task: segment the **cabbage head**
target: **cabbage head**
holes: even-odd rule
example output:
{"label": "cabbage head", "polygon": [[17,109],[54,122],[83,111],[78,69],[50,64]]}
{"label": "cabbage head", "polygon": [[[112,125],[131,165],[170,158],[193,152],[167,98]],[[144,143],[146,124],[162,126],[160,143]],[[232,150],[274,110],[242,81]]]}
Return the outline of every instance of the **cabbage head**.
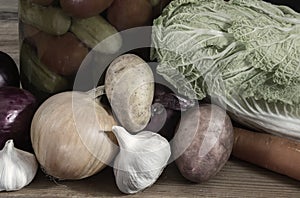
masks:
{"label": "cabbage head", "polygon": [[200,100],[207,97],[214,98],[216,103],[225,106],[232,118],[255,129],[299,139],[300,135],[300,14],[285,6],[276,6],[260,0],[232,0],[227,2],[222,0],[174,0],[164,10],[161,16],[154,20],[152,35],[152,45],[151,58],[158,61],[157,73],[161,75],[175,87],[179,93],[191,98]]}

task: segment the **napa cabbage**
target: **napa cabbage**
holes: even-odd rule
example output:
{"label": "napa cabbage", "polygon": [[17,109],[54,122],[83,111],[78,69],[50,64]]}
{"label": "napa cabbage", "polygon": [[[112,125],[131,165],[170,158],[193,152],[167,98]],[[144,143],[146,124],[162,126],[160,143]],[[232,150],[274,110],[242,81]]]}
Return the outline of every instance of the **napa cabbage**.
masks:
{"label": "napa cabbage", "polygon": [[225,106],[232,118],[250,127],[279,135],[289,136],[300,139],[300,14],[285,6],[278,6],[259,0],[232,0],[227,2],[222,0],[174,0],[164,10],[161,16],[154,20],[154,24],[152,32],[152,45],[151,58],[158,61],[157,73],[161,75],[175,87],[182,94],[192,99],[202,100],[207,97],[212,97],[216,103]]}

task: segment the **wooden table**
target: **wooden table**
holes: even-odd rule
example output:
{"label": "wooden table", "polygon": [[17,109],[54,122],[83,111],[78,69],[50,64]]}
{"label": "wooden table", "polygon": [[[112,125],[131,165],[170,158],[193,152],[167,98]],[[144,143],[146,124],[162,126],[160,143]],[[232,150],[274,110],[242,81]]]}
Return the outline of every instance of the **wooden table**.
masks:
{"label": "wooden table", "polygon": [[[208,182],[201,184],[193,184],[184,179],[180,174],[174,164],[170,164],[166,169],[160,178],[152,187],[147,189],[143,192],[137,194],[129,197],[223,197],[290,197],[300,197],[300,182],[255,166],[235,159],[231,158],[222,170],[212,179]],[[4,192],[0,193],[0,197],[114,197],[125,196],[120,193],[115,184],[112,168],[107,168],[98,174],[86,179],[78,181],[55,182],[39,171],[33,182],[28,186],[17,192]],[[19,59],[18,56],[19,52],[18,41],[17,1],[18,0],[0,0],[0,50],[5,52],[12,56],[17,63]]]}

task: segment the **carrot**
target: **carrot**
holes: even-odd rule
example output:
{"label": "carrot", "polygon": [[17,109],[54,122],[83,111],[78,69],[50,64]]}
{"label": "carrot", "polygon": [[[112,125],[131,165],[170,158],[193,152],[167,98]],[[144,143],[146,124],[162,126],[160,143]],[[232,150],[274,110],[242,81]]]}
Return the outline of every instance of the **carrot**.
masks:
{"label": "carrot", "polygon": [[238,128],[234,128],[234,143],[233,148],[232,155],[238,158],[260,166],[281,174],[286,175],[297,180],[300,180],[300,142],[281,137],[276,136],[268,134],[261,133],[257,133]]}

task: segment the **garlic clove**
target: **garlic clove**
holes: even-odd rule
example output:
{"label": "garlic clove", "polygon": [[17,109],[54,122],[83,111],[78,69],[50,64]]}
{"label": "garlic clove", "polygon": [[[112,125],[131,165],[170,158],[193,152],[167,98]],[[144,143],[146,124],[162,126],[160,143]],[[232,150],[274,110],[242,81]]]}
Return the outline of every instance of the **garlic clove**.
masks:
{"label": "garlic clove", "polygon": [[0,152],[0,191],[14,191],[19,190],[31,182],[35,176],[38,168],[38,164],[34,155],[30,153],[20,150],[14,147],[13,140],[8,140],[3,148]]}
{"label": "garlic clove", "polygon": [[118,187],[123,193],[130,194],[136,193],[152,185],[159,177],[167,164],[169,159],[171,155],[171,151],[169,143],[166,139],[159,135],[159,134],[148,131],[143,131],[137,134],[133,135],[129,133],[122,127],[117,126],[113,126],[112,130],[116,137],[120,146],[120,152],[116,157],[114,163],[114,173],[116,181]]}

